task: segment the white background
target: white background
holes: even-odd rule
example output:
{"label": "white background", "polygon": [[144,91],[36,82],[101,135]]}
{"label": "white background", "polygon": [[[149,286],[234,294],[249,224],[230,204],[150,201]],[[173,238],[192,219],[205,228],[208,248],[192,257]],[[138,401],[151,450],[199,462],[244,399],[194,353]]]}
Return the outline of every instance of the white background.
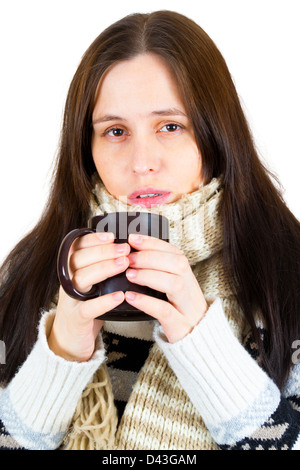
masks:
{"label": "white background", "polygon": [[0,209],[1,229],[0,262],[27,231],[35,225],[46,202],[53,163],[57,150],[64,103],[69,85],[82,55],[90,44],[103,29],[115,21],[130,13],[169,9],[182,13],[196,21],[213,39],[221,51],[230,69],[253,133],[260,154],[270,169],[277,174],[283,186],[285,201],[300,220],[299,185],[300,153],[299,148],[300,78],[299,55],[300,37],[299,18],[299,0],[182,0],[141,2],[136,1],[68,0],[0,0],[0,104],[0,127],[1,131],[0,148]]}

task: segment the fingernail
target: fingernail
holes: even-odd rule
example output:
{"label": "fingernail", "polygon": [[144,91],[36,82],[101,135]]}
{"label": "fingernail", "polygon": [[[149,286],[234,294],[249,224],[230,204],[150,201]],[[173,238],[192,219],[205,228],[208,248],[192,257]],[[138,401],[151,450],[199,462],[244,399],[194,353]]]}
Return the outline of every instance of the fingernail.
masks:
{"label": "fingernail", "polygon": [[136,234],[130,234],[129,236],[129,240],[137,244],[138,244],[142,243],[143,239],[144,238],[140,235]]}
{"label": "fingernail", "polygon": [[110,233],[106,232],[96,232],[98,236],[101,241],[105,241],[112,240],[114,238],[114,234],[109,232]]}
{"label": "fingernail", "polygon": [[118,265],[123,265],[125,261],[125,257],[121,257],[116,259],[115,258],[115,263]]}
{"label": "fingernail", "polygon": [[127,247],[126,245],[122,244],[116,244],[115,248],[116,250],[116,252],[120,253],[124,253],[126,251]]}
{"label": "fingernail", "polygon": [[127,277],[131,279],[135,278],[137,275],[137,271],[132,269],[128,270],[126,272]]}
{"label": "fingernail", "polygon": [[123,292],[117,292],[113,293],[113,299],[116,301],[121,301],[124,297],[124,296]]}
{"label": "fingernail", "polygon": [[129,300],[134,300],[136,297],[136,293],[129,291],[125,293],[125,297]]}

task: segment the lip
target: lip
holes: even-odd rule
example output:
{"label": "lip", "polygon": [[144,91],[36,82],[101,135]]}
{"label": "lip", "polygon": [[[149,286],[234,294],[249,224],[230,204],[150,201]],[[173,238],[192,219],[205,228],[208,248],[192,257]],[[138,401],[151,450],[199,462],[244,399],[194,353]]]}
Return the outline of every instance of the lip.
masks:
{"label": "lip", "polygon": [[[169,197],[171,193],[167,191],[152,187],[146,187],[148,188],[143,188],[133,192],[128,198],[130,204],[135,205],[139,205],[148,208],[157,205],[165,203]],[[159,196],[140,198],[137,196],[145,195],[147,194],[159,194]]]}

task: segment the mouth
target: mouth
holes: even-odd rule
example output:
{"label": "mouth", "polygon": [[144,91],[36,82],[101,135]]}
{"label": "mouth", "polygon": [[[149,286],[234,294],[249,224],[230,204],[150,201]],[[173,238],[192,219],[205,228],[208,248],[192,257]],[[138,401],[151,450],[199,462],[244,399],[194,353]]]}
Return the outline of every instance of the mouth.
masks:
{"label": "mouth", "polygon": [[167,191],[161,190],[156,188],[148,187],[150,188],[145,188],[138,190],[134,192],[128,197],[128,201],[133,205],[139,205],[148,208],[157,205],[166,203],[166,202],[169,197],[171,193]]}

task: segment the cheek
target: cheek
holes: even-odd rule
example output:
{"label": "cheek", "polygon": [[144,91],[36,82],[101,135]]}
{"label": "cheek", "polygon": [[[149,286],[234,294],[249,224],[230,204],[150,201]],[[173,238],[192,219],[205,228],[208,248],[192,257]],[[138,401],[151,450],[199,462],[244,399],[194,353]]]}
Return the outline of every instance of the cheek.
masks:
{"label": "cheek", "polygon": [[103,158],[98,156],[100,155],[95,155],[94,157],[94,161],[96,168],[97,171],[101,179],[107,188],[112,185],[117,178],[117,171],[113,166],[109,160],[108,158]]}
{"label": "cheek", "polygon": [[193,188],[191,189],[198,189],[199,186],[202,182],[202,158],[200,153],[199,153],[194,161],[193,171],[191,171],[191,175]]}
{"label": "cheek", "polygon": [[122,184],[124,181],[124,171],[121,167],[120,162],[115,158],[108,153],[110,152],[105,152],[102,148],[100,149],[96,146],[92,147],[92,153],[94,162],[97,172],[99,176],[109,193],[113,195],[117,195],[119,191],[122,191]]}
{"label": "cheek", "polygon": [[105,166],[107,165],[102,164],[98,161],[97,165],[95,163],[97,172],[105,187],[109,193],[115,196],[118,192],[119,189],[120,191],[120,183],[115,175],[115,173],[112,168]]}
{"label": "cheek", "polygon": [[109,159],[104,157],[104,153],[102,147],[101,149],[97,143],[97,139],[92,139],[91,149],[94,163],[97,171],[100,177],[106,186],[106,181],[107,177],[105,176],[109,174]]}
{"label": "cheek", "polygon": [[99,173],[100,171],[104,173],[106,172],[108,167],[109,167],[109,162],[110,160],[109,155],[107,151],[105,151],[105,146],[101,145],[99,137],[98,137],[94,135],[92,139],[91,146],[91,150],[94,162],[97,169]]}
{"label": "cheek", "polygon": [[177,175],[181,176],[182,180],[185,179],[186,184],[190,183],[197,186],[201,182],[202,174],[202,156],[196,144],[192,142],[188,142],[188,145],[185,145],[175,153],[177,153],[177,158],[176,171]]}
{"label": "cheek", "polygon": [[190,151],[190,160],[189,164],[190,164],[191,171],[194,175],[197,178],[201,178],[202,168],[202,155],[195,141],[194,140],[191,144]]}

